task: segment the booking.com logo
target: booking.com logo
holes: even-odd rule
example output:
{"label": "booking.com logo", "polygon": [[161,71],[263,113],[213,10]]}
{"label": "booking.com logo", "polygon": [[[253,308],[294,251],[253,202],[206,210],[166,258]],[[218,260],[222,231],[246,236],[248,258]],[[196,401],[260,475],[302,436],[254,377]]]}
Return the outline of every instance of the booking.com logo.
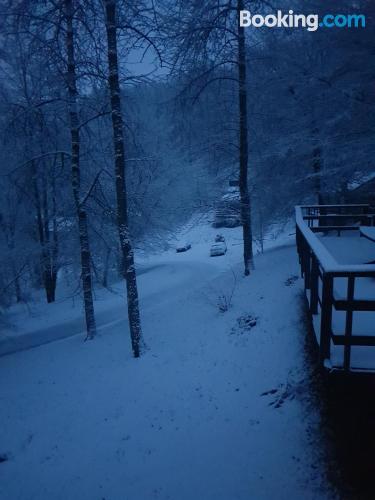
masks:
{"label": "booking.com logo", "polygon": [[366,28],[366,16],[362,14],[327,14],[320,20],[318,14],[295,14],[292,9],[286,14],[279,10],[274,14],[269,14],[264,16],[259,14],[252,15],[250,11],[243,9],[240,13],[240,26],[245,28],[251,26],[257,28],[265,26],[271,28],[279,27],[292,28],[297,28],[301,27],[305,28],[309,31],[316,31],[320,28]]}

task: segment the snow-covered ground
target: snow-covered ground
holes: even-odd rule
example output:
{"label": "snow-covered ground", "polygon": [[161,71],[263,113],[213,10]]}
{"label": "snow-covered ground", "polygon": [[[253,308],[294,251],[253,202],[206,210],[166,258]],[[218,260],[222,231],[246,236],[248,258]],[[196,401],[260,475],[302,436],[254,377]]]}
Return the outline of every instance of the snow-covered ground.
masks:
{"label": "snow-covered ground", "polygon": [[[315,429],[319,417],[309,402],[309,383],[303,355],[305,328],[301,311],[301,285],[295,248],[282,239],[283,246],[269,250],[256,258],[256,269],[248,279],[242,276],[240,230],[217,231],[202,223],[195,223],[177,237],[178,241],[186,237],[192,244],[192,250],[181,255],[171,251],[142,262],[143,273],[139,277],[143,330],[148,349],[139,360],[132,359],[123,297],[102,291],[96,304],[100,329],[95,341],[83,343],[82,334],[2,357],[0,361],[0,458],[0,497],[9,500],[100,499],[113,500],[184,499],[211,500],[252,499],[256,500],[331,499],[335,497],[325,484],[320,441]],[[43,335],[43,324],[49,332],[79,332],[82,326],[66,316],[66,308],[64,302],[57,304],[54,323],[44,323],[42,313],[23,332],[31,337]],[[208,243],[217,232],[225,233],[229,250],[224,257],[210,258]],[[219,310],[226,302],[230,304],[226,313]]]}
{"label": "snow-covered ground", "polygon": [[[211,223],[214,214],[195,214],[177,233],[168,243],[170,250],[156,254],[142,254],[137,257],[138,278],[142,299],[147,302],[149,296],[163,292],[164,287],[179,286],[183,284],[190,287],[201,284],[200,266],[212,271],[207,275],[211,278],[241,260],[242,246],[242,229],[212,228]],[[0,356],[78,334],[84,335],[85,325],[81,298],[77,296],[76,283],[70,283],[71,279],[67,272],[67,278],[61,277],[57,292],[57,299],[55,303],[46,305],[43,291],[36,292],[34,301],[26,304],[16,304],[8,311],[4,322],[0,326]],[[111,292],[99,288],[95,290],[95,306],[96,318],[99,331],[124,320],[124,286],[122,282],[111,286]],[[294,238],[294,226],[292,221],[284,226],[277,226],[265,236],[264,248],[269,249],[292,243]],[[218,233],[223,234],[227,240],[228,252],[226,256],[218,260],[208,259],[210,246]],[[188,260],[175,252],[175,248],[189,242],[193,248],[187,253]],[[255,253],[260,252],[259,247],[255,244]],[[174,271],[177,265],[179,272]]]}

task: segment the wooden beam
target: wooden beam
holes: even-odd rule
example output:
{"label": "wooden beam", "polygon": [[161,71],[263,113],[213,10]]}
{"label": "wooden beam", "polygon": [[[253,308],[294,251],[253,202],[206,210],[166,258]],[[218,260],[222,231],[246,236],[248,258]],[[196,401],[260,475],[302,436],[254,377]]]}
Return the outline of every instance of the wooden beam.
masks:
{"label": "wooden beam", "polygon": [[338,300],[334,300],[334,306],[336,310],[343,311],[351,310],[356,311],[375,311],[375,300],[362,300],[356,299],[350,300],[340,299]]}
{"label": "wooden beam", "polygon": [[333,277],[326,273],[323,277],[322,307],[321,319],[320,334],[320,361],[323,363],[325,359],[330,359],[330,345],[332,330],[332,316],[333,294]]}
{"label": "wooden beam", "polygon": [[362,335],[352,335],[350,339],[348,341],[344,335],[332,335],[332,340],[335,345],[340,345],[345,346],[347,342],[348,343],[352,346],[361,346],[366,347],[375,346],[375,334],[374,336]]}
{"label": "wooden beam", "polygon": [[[345,337],[344,360],[344,369],[348,371],[350,369],[351,347],[350,341],[352,336],[353,314],[353,310],[349,307],[346,313],[345,332]],[[349,302],[353,302],[354,297],[355,279],[353,276],[348,276],[347,300]]]}

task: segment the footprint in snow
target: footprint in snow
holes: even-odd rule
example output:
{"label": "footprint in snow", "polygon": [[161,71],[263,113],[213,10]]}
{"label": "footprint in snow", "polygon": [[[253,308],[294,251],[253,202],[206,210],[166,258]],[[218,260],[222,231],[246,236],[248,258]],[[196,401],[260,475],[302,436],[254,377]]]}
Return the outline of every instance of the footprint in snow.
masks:
{"label": "footprint in snow", "polygon": [[231,333],[232,335],[236,334],[241,335],[249,332],[256,326],[258,318],[250,314],[246,314],[248,315],[240,316],[236,321],[236,325],[232,328]]}
{"label": "footprint in snow", "polygon": [[268,391],[263,392],[260,396],[274,396],[274,398],[269,404],[269,406],[273,406],[274,408],[278,408],[282,407],[286,400],[294,400],[295,396],[292,386],[288,383],[286,384],[282,384],[276,389],[272,389]]}
{"label": "footprint in snow", "polygon": [[287,287],[294,285],[294,283],[300,278],[296,275],[293,275],[291,276],[284,282],[285,286],[289,286]]}

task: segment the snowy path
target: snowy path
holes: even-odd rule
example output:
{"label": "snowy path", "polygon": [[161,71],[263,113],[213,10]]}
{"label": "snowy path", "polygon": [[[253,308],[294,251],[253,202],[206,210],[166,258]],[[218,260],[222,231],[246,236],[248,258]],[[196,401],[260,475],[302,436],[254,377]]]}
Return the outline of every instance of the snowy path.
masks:
{"label": "snowy path", "polygon": [[[257,259],[257,270],[249,280],[241,277],[241,266],[235,266],[237,281],[232,308],[223,315],[214,304],[218,295],[230,292],[234,276],[224,261],[191,262],[187,254],[178,262],[159,267],[141,276],[143,323],[148,350],[140,360],[131,359],[126,325],[120,322],[104,329],[95,341],[83,344],[80,335],[0,359],[0,452],[9,458],[0,464],[0,498],[15,500],[87,499],[126,500],[170,499],[174,500],[289,499],[332,499],[322,485],[319,446],[314,430],[318,417],[309,405],[302,349],[304,333],[301,323],[297,261],[293,246],[268,252]],[[238,318],[249,314],[258,318],[256,326],[249,330]],[[102,314],[115,323],[122,313],[114,306]]]}
{"label": "snowy path", "polygon": [[[40,346],[58,340],[76,335],[85,336],[85,326],[81,307],[77,306],[73,309],[66,300],[65,304],[58,303],[48,305],[45,314],[51,309],[49,322],[46,326],[38,317],[30,319],[26,316],[20,332],[12,331],[0,337],[0,356],[30,348]],[[141,304],[146,307],[153,302],[155,295],[159,296],[167,290],[170,294],[174,289],[178,289],[183,285],[187,287],[195,287],[199,283],[219,273],[219,269],[215,266],[198,262],[182,262],[165,260],[158,264],[143,266],[138,278]],[[115,287],[115,294],[102,290],[99,297],[95,302],[96,321],[99,332],[106,329],[122,323],[127,328],[125,285],[121,283]],[[57,312],[56,317],[53,312]],[[73,319],[68,318],[73,315]]]}

